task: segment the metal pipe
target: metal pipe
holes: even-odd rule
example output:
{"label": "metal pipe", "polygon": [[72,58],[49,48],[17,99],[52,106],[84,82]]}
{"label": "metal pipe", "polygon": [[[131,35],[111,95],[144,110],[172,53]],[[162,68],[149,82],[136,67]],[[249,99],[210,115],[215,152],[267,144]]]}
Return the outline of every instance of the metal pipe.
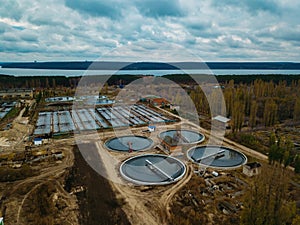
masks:
{"label": "metal pipe", "polygon": [[195,161],[199,162],[203,160],[204,159],[211,158],[209,157],[214,157],[215,155],[215,157],[219,155],[220,154],[224,153],[225,151],[226,150],[221,150],[215,153],[213,153],[209,155],[205,156],[201,158],[195,159]]}
{"label": "metal pipe", "polygon": [[158,171],[163,175],[169,179],[173,181],[175,179],[169,175],[158,167],[151,162],[147,159],[145,160],[147,164],[148,165],[149,165],[156,169]]}

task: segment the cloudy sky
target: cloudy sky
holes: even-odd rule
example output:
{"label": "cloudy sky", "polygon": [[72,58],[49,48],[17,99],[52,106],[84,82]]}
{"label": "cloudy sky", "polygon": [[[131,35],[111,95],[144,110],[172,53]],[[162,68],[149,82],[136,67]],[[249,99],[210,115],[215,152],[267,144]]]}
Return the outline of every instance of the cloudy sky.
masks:
{"label": "cloudy sky", "polygon": [[31,0],[1,0],[0,11],[0,62],[11,61],[29,61],[80,60],[113,59],[152,60],[161,61],[160,57],[172,61],[191,60],[187,55],[193,55],[207,61],[300,61],[300,0],[209,0],[205,1],[195,0],[47,0],[43,1]]}

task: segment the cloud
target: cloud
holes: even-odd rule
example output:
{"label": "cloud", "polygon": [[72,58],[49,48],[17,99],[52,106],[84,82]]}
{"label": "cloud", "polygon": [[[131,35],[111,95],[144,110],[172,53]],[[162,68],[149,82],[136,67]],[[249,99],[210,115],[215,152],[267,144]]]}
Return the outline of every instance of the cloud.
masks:
{"label": "cloud", "polygon": [[2,35],[2,41],[11,42],[16,42],[20,40],[18,37],[12,34],[4,34],[6,35]]}
{"label": "cloud", "polygon": [[115,1],[113,0],[109,1],[89,0],[65,0],[65,5],[70,8],[84,14],[94,17],[106,17],[111,19],[115,19],[120,17],[121,15],[121,10],[120,5],[122,5],[122,1]]}
{"label": "cloud", "polygon": [[6,23],[0,22],[0,34],[3,34],[7,28],[8,27]]}
{"label": "cloud", "polygon": [[272,0],[252,0],[246,1],[230,0],[224,1],[210,0],[206,1],[190,0],[113,0],[109,1],[101,0],[50,0],[46,2],[34,0],[3,0],[0,12],[0,61],[57,59],[72,60],[94,60],[101,56],[112,54],[114,58],[131,59],[163,58],[180,59],[180,51],[171,48],[160,51],[165,44],[174,44],[194,53],[205,60],[211,61],[266,60],[300,61],[300,44],[299,40],[300,20],[298,16],[300,4],[297,0],[276,1]]}
{"label": "cloud", "polygon": [[164,17],[181,17],[185,15],[186,13],[182,8],[180,4],[181,3],[176,0],[172,1],[166,0],[137,0],[139,1],[135,1],[135,6],[137,7],[141,14],[147,17],[157,18]]}
{"label": "cloud", "polygon": [[271,36],[272,37],[276,40],[283,42],[296,42],[300,43],[300,25],[290,26],[290,24],[283,23],[279,23],[279,24],[269,27],[257,33],[258,36],[266,38]]}
{"label": "cloud", "polygon": [[189,20],[184,22],[183,24],[191,35],[196,37],[209,38],[215,38],[223,34],[222,33],[217,27],[216,27],[211,23],[213,22],[206,21],[202,21],[199,19],[197,20]]}
{"label": "cloud", "polygon": [[26,31],[21,35],[21,39],[24,41],[29,43],[30,42],[38,43],[38,38],[37,34],[31,33],[32,32],[26,33]]}
{"label": "cloud", "polygon": [[3,0],[1,1],[0,14],[2,18],[11,18],[18,21],[19,20],[21,19],[23,13],[21,8],[18,2],[16,1],[7,0]]}
{"label": "cloud", "polygon": [[61,21],[56,20],[56,18],[52,16],[50,16],[43,14],[39,15],[37,14],[33,14],[35,15],[30,15],[28,18],[28,22],[29,22],[35,25],[40,26],[64,26],[66,29],[66,25]]}
{"label": "cloud", "polygon": [[225,11],[229,9],[230,9],[234,8],[235,10],[240,8],[242,10],[247,12],[248,13],[252,14],[256,14],[262,11],[268,12],[272,14],[280,14],[281,12],[279,4],[276,1],[272,0],[246,0],[242,1],[238,0],[231,0],[223,1],[213,0],[212,2],[212,6]]}

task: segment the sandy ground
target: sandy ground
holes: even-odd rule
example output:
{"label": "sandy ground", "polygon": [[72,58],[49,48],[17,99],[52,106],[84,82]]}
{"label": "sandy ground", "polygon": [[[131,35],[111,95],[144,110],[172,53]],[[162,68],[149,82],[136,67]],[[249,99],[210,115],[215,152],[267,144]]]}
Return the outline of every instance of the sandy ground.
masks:
{"label": "sandy ground", "polygon": [[[50,166],[46,167],[40,169],[40,173],[36,176],[30,177],[26,179],[20,181],[16,181],[12,183],[8,183],[5,191],[1,193],[1,199],[5,200],[1,203],[6,206],[5,220],[5,224],[27,224],[26,220],[24,220],[24,215],[22,215],[24,209],[24,205],[31,194],[44,183],[50,182],[54,184],[56,190],[55,195],[63,199],[67,204],[70,211],[68,213],[68,218],[69,222],[64,223],[66,224],[78,224],[77,219],[78,218],[77,203],[76,197],[69,194],[65,190],[62,186],[64,182],[63,176],[66,170],[73,165],[74,161],[74,156],[72,152],[72,145],[74,144],[74,140],[71,139],[67,140],[58,140],[54,141],[46,147],[53,148],[57,148],[61,149],[64,153],[65,157],[63,162]],[[23,193],[20,197],[18,191],[19,193],[21,189]]]}
{"label": "sandy ground", "polygon": [[29,135],[33,129],[34,128],[33,126],[28,124],[28,118],[21,117],[25,111],[25,108],[20,111],[20,112],[18,116],[14,119],[12,123],[12,127],[8,130],[0,131],[0,147],[2,147],[4,151],[14,150],[17,148],[21,148],[23,147],[22,143]]}

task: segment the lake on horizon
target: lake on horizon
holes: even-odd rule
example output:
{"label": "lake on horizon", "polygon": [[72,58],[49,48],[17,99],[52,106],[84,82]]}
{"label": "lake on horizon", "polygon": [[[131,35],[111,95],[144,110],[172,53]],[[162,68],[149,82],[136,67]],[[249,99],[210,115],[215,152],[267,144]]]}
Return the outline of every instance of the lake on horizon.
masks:
{"label": "lake on horizon", "polygon": [[241,69],[239,70],[225,69],[203,70],[120,70],[116,71],[104,70],[66,70],[44,69],[31,69],[9,68],[0,68],[0,75],[28,76],[68,76],[66,77],[89,75],[123,75],[127,74],[134,75],[148,75],[161,76],[171,74],[185,74],[183,73],[192,74],[203,74],[226,75],[265,75],[269,74],[276,75],[300,75],[300,70],[245,70]]}

